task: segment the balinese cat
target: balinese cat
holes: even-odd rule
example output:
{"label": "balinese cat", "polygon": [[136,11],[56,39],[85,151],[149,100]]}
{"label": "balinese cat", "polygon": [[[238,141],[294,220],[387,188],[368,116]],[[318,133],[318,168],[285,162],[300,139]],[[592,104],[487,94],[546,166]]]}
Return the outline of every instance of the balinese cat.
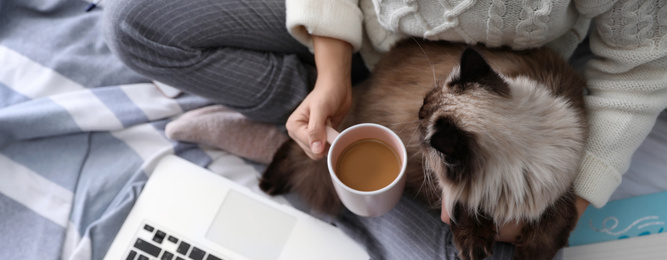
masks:
{"label": "balinese cat", "polygon": [[[407,171],[406,193],[416,196],[431,207],[440,207],[442,198],[451,217],[454,239],[461,259],[483,259],[491,253],[499,225],[511,222],[524,222],[516,247],[516,259],[552,259],[558,249],[564,247],[577,219],[573,190],[573,181],[577,173],[587,132],[583,100],[585,81],[557,54],[547,48],[519,51],[441,42],[418,41],[410,39],[398,44],[379,62],[368,80],[354,89],[354,104],[338,131],[357,123],[370,122],[384,125],[396,132],[407,146],[409,157]],[[313,162],[294,141],[288,141],[278,151],[260,179],[260,187],[269,194],[295,192],[316,211],[336,215],[342,206],[333,188],[325,159]]]}

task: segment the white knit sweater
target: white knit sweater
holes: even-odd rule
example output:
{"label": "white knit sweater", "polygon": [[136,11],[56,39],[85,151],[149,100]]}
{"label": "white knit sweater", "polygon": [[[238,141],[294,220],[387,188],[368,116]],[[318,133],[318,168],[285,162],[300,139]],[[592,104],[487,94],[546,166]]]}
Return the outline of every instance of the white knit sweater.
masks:
{"label": "white knit sweater", "polygon": [[603,206],[620,183],[623,175],[627,170],[633,153],[649,133],[659,113],[667,107],[667,2],[662,0],[644,1],[616,0],[525,0],[521,1],[473,0],[286,0],[288,30],[299,41],[312,48],[311,35],[327,36],[347,41],[364,56],[366,63],[372,68],[379,56],[399,40],[408,36],[471,43],[483,43],[490,47],[509,46],[515,49],[524,49],[547,45],[568,58],[588,32],[591,19],[596,23],[590,31],[590,48],[596,56],[585,68],[589,94],[585,99],[589,113],[590,135],[578,178],[575,184],[576,193],[598,207]]}

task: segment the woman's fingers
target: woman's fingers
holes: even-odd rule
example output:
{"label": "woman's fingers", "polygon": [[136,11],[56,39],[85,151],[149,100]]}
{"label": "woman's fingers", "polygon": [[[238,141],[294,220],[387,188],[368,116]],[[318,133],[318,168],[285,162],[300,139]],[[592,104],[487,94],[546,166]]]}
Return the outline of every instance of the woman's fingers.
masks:
{"label": "woman's fingers", "polygon": [[308,102],[304,102],[296,109],[288,119],[286,126],[289,135],[304,151],[311,159],[318,160],[324,157],[324,143],[322,143],[322,149],[318,152],[314,152],[312,149],[312,144],[310,140],[309,125],[309,120],[311,116],[311,109]]}
{"label": "woman's fingers", "polygon": [[448,211],[446,210],[445,203],[445,199],[444,194],[443,194],[441,202],[441,219],[444,223],[451,224],[450,221],[450,217]]}

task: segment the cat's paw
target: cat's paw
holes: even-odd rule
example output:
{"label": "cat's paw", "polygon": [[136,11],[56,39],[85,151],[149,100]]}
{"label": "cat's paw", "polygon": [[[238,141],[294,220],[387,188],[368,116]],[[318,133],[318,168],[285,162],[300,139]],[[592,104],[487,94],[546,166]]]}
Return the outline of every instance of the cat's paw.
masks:
{"label": "cat's paw", "polygon": [[486,258],[492,255],[493,249],[494,239],[486,239],[479,237],[471,236],[465,238],[459,240],[463,240],[456,243],[459,250],[459,257],[463,260],[481,260]]}
{"label": "cat's paw", "polygon": [[465,208],[458,202],[454,208],[454,214],[456,217],[457,221],[451,225],[454,241],[456,246],[459,251],[459,258],[466,260],[481,260],[492,255],[496,236],[495,225],[491,218],[482,214],[478,215],[469,213],[471,212]]}
{"label": "cat's paw", "polygon": [[273,182],[269,179],[261,178],[259,181],[259,188],[267,194],[273,196],[284,194],[288,192],[290,190],[285,187],[285,185],[280,185]]}
{"label": "cat's paw", "polygon": [[289,182],[291,175],[289,167],[285,167],[290,164],[289,159],[290,143],[290,140],[282,145],[274,155],[274,157],[270,164],[267,166],[259,180],[259,186],[261,190],[268,194],[273,196],[287,193],[290,191]]}

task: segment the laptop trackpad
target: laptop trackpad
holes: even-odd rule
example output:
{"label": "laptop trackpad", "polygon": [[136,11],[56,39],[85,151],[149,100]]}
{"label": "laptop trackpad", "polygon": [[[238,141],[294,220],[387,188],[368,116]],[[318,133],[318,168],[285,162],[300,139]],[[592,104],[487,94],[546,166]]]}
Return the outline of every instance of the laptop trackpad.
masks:
{"label": "laptop trackpad", "polygon": [[233,190],[230,190],[223,202],[210,227],[206,235],[206,238],[251,259],[277,259],[286,243],[296,223],[296,218],[273,208],[272,207]]}

